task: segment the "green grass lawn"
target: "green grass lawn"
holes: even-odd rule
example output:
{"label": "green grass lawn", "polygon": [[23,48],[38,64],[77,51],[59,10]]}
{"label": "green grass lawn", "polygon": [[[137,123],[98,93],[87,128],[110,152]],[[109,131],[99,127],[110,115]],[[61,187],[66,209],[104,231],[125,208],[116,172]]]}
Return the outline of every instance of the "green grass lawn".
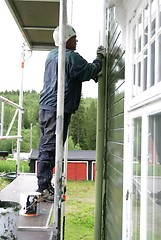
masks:
{"label": "green grass lawn", "polygon": [[[0,163],[0,172],[4,172],[7,173],[12,172],[16,172],[16,160],[6,159],[8,160],[1,160]],[[29,162],[27,161],[20,160],[20,172],[29,172]]]}
{"label": "green grass lawn", "polygon": [[68,240],[88,240],[92,240],[94,239],[93,234],[94,236],[94,197],[95,183],[92,181],[68,181],[67,186],[67,192],[66,213],[66,218],[65,239]]}
{"label": "green grass lawn", "polygon": [[[94,197],[95,186],[95,182],[93,181],[68,181],[67,184],[67,200],[65,203],[66,220],[65,221],[65,240],[92,240],[94,239],[93,234],[94,236],[94,203],[95,195]],[[0,190],[2,190],[8,183],[9,185],[9,181],[4,178],[0,177]]]}
{"label": "green grass lawn", "polygon": [[7,186],[10,182],[10,181],[4,178],[0,177],[0,191]]}

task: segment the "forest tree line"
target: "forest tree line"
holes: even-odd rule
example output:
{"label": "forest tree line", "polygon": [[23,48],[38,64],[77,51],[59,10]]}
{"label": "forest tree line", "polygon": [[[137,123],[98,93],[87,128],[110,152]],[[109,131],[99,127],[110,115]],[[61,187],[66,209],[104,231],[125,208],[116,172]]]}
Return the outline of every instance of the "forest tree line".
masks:
{"label": "forest tree line", "polygon": [[[69,128],[68,149],[71,150],[77,149],[86,150],[95,150],[96,146],[96,128],[97,106],[97,98],[85,98],[84,99],[82,95],[81,102],[79,108],[75,114],[73,114],[71,120]],[[31,149],[38,149],[40,133],[39,125],[38,121],[39,103],[39,98],[40,94],[33,90],[34,91],[25,91],[23,94],[23,104],[24,112],[22,115],[22,133],[21,152],[30,152]],[[10,104],[5,103],[4,110],[4,117],[3,136],[5,136],[16,110],[14,107],[9,105]],[[0,140],[0,151],[7,151],[11,153],[16,150],[17,144],[17,139],[13,139],[7,140]],[[19,90],[15,91],[10,91],[0,92],[0,96],[2,96],[14,102],[15,103],[19,104]],[[9,136],[17,135],[18,117],[17,116],[10,132]]]}

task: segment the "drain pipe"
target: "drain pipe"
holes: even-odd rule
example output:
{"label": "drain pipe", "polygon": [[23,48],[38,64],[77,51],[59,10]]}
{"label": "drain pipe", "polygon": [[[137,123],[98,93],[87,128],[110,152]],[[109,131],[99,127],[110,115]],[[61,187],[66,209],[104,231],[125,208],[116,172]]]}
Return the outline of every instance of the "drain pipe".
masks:
{"label": "drain pipe", "polygon": [[[103,60],[103,65],[102,74],[99,78],[98,83],[98,93],[97,114],[97,128],[96,149],[96,169],[95,198],[95,212],[94,233],[94,240],[100,240],[101,238],[102,218],[102,202],[103,196],[102,198],[103,192],[103,164],[104,152],[105,126],[104,128],[105,122],[105,71],[105,60]],[[106,34],[105,30],[106,28],[106,17],[105,19],[106,13],[106,0],[102,0],[101,8],[101,10],[99,16],[102,16],[101,23],[100,22],[101,27],[100,38],[100,45],[101,45],[105,46],[105,42]]]}

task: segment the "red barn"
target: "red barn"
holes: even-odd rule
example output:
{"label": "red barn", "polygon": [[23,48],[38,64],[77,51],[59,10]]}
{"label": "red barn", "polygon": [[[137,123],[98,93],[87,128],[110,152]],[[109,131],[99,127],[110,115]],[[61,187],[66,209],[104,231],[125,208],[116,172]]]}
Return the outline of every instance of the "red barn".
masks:
{"label": "red barn", "polygon": [[[96,151],[94,150],[69,150],[68,153],[67,172],[67,179],[70,180],[95,180],[95,157]],[[35,172],[37,171],[37,165],[38,151],[36,150],[32,150],[30,156],[30,172],[34,173]],[[53,169],[53,173],[55,173],[55,169]]]}

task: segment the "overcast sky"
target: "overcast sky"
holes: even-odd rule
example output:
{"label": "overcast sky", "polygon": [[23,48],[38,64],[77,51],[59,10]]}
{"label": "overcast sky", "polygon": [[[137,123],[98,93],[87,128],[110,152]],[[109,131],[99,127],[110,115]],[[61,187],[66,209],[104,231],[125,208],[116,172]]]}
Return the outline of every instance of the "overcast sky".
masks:
{"label": "overcast sky", "polygon": [[[21,63],[22,47],[24,40],[4,0],[0,0],[0,27],[1,31],[0,38],[0,70],[0,91],[11,90],[15,90],[20,89],[22,74]],[[98,35],[98,12],[97,5],[91,0],[74,0],[73,8],[72,23],[75,29],[76,29],[78,41],[77,50],[87,61],[92,62],[96,55],[96,50],[98,46],[99,42]],[[30,52],[26,52],[25,55],[28,59],[25,63],[25,67],[23,73],[23,86],[24,90],[35,90],[39,92],[41,91],[43,82],[44,65],[46,57],[49,52],[43,51],[33,51],[30,57]],[[92,81],[83,83],[83,97],[97,97],[97,84]]]}

